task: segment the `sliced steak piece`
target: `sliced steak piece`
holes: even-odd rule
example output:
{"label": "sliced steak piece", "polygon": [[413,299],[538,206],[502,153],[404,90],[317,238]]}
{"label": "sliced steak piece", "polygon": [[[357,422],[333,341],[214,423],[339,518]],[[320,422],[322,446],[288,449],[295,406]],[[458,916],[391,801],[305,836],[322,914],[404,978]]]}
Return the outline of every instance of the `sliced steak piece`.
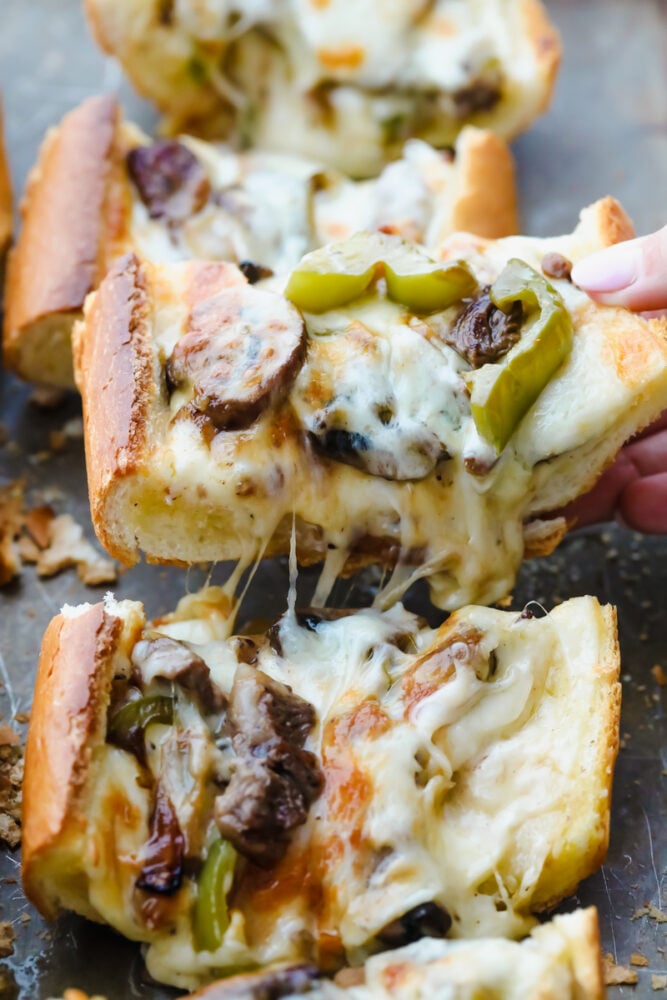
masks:
{"label": "sliced steak piece", "polygon": [[232,734],[232,744],[238,758],[236,769],[225,792],[215,800],[215,819],[222,835],[229,839],[240,853],[262,867],[271,867],[282,857],[288,845],[291,832],[306,821],[309,807],[322,791],[323,779],[317,758],[302,747],[315,721],[315,713],[312,705],[294,694],[291,689],[246,664],[239,664],[230,695],[228,720]]}
{"label": "sliced steak piece", "polygon": [[173,805],[158,782],[155,795],[155,802],[150,821],[150,836],[146,846],[144,865],[137,879],[137,888],[150,892],[168,895],[177,891],[182,883],[184,852],[184,838]]}
{"label": "sliced steak piece", "polygon": [[156,678],[173,681],[194,694],[205,714],[223,711],[227,702],[222,693],[212,682],[208,665],[184,643],[166,636],[160,636],[154,639],[142,639],[135,645],[132,655],[132,663],[140,673],[142,684],[146,685]]}
{"label": "sliced steak piece", "polygon": [[523,313],[521,302],[514,303],[509,313],[504,312],[492,303],[488,288],[468,304],[444,339],[460,355],[475,369],[487,363],[494,363],[506,354],[520,338]]}

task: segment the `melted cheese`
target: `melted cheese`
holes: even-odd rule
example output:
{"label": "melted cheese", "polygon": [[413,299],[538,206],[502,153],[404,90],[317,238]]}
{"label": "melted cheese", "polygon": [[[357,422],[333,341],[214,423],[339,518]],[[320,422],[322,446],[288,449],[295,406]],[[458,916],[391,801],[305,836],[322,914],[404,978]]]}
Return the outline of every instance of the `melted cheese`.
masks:
{"label": "melted cheese", "polygon": [[[174,899],[170,920],[164,930],[145,928],[132,915],[132,883],[140,867],[147,820],[148,795],[128,772],[137,766],[129,754],[107,747],[92,805],[97,820],[86,856],[92,902],[101,917],[128,935],[150,942],[146,958],[150,973],[158,979],[185,988],[210,979],[212,971],[287,961],[360,961],[378,947],[374,938],[386,925],[419,903],[436,901],[453,916],[453,937],[520,936],[536,922],[531,910],[573,887],[598,859],[609,807],[605,766],[614,737],[607,707],[607,685],[614,680],[614,666],[601,670],[609,641],[600,607],[591,597],[567,602],[541,621],[485,608],[466,608],[437,630],[420,629],[416,618],[398,606],[385,613],[369,610],[307,630],[288,612],[280,627],[281,655],[260,641],[257,666],[314,704],[318,720],[305,745],[321,759],[326,785],[278,866],[260,878],[240,868],[228,930],[215,953],[197,952],[192,941],[189,881]],[[201,806],[211,767],[193,744],[186,758],[175,765],[168,744],[207,729],[193,714],[182,717],[177,738],[162,726],[151,727],[151,767],[166,780],[191,844],[208,838],[209,811]],[[215,638],[193,645],[202,632],[185,608],[160,630],[186,641],[206,660],[217,687],[229,694],[237,665],[235,640]],[[106,803],[123,787],[129,804],[111,814]],[[234,756],[223,742],[215,752],[218,774]],[[137,824],[118,833],[118,821],[134,806]]]}
{"label": "melted cheese", "polygon": [[[488,123],[497,133],[512,137],[542,111],[550,90],[550,53],[557,43],[546,31],[534,40],[535,26],[519,0],[366,0],[357,1],[269,0],[176,0],[167,25],[160,18],[155,1],[140,19],[129,0],[95,0],[96,21],[142,91],[173,111],[176,120],[221,114],[217,132],[231,136],[235,144],[298,153],[335,166],[354,176],[372,176],[399,153],[402,140],[415,135],[439,146],[451,144],[465,121]],[[499,90],[498,101],[470,100],[479,83]]]}
{"label": "melted cheese", "polygon": [[[439,238],[454,195],[456,180],[456,163],[417,139],[406,143],[402,158],[389,166],[374,180],[354,182],[320,164],[288,155],[259,152],[239,154],[227,148],[184,136],[180,140],[195,154],[206,173],[216,196],[179,226],[169,226],[161,219],[153,219],[131,185],[132,205],[127,232],[121,245],[115,247],[115,255],[130,249],[155,262],[170,262],[195,258],[241,262],[250,260],[283,274],[292,269],[306,252],[325,243],[345,238],[358,230],[384,227],[413,241],[431,245]],[[125,126],[129,144],[146,141],[138,131]]]}

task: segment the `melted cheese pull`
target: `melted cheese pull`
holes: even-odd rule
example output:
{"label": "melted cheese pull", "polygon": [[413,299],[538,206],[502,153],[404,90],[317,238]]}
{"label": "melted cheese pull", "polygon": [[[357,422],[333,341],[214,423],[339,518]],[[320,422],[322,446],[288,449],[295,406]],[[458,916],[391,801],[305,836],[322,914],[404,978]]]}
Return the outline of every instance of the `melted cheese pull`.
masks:
{"label": "melted cheese pull", "polygon": [[[189,615],[207,601],[188,602],[133,647],[134,672],[114,681],[111,720],[133,699],[168,695],[174,699],[173,722],[150,721],[125,749],[107,743],[101,747],[81,863],[89,895],[84,907],[127,935],[146,942],[148,971],[158,980],[186,988],[210,980],[216,970],[310,961],[327,970],[431,933],[450,938],[521,937],[536,924],[536,912],[553,905],[598,865],[607,840],[610,784],[617,725],[617,670],[612,612],[588,597],[567,602],[542,619],[479,607],[463,608],[437,630],[425,629],[404,608],[343,614],[290,611],[264,636],[224,638]],[[159,835],[166,822],[183,845],[184,868],[169,871],[168,890],[152,891],[147,865],[159,862]],[[218,931],[203,934],[207,912]],[[108,606],[122,616],[122,603]]]}

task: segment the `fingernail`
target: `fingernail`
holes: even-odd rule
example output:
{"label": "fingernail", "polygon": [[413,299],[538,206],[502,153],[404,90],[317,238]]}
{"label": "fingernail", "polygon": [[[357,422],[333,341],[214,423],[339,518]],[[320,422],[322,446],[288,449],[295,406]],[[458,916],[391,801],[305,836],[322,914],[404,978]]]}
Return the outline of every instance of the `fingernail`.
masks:
{"label": "fingernail", "polygon": [[619,291],[633,284],[638,279],[640,264],[639,256],[633,242],[615,245],[592,255],[575,264],[571,276],[573,283],[590,292],[603,293]]}

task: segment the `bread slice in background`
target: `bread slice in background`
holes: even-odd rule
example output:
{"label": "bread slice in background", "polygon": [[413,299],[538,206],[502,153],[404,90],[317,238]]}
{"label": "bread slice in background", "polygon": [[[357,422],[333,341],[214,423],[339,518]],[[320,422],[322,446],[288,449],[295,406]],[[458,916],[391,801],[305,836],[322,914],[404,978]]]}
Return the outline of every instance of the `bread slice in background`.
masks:
{"label": "bread slice in background", "polygon": [[[458,967],[457,949],[485,947],[457,939],[524,936],[537,923],[536,914],[551,908],[603,862],[607,848],[612,775],[618,744],[620,693],[615,611],[588,596],[567,601],[542,618],[472,606],[455,613],[438,629],[427,629],[399,605],[387,612],[289,612],[265,635],[232,637],[228,596],[208,591],[185,598],[175,613],[148,625],[138,602],[112,600],[65,610],[51,622],[43,641],[26,753],[23,824],[23,881],[27,893],[47,918],[69,908],[148,945],[147,964],[152,977],[187,989],[211,981],[219,970],[307,961],[329,970],[402,942],[394,922],[426,903],[450,915],[449,943],[434,942],[412,947],[419,966],[424,949],[433,960]],[[236,678],[252,658],[250,677],[269,677],[288,686],[315,711],[303,749],[315,755],[325,781],[301,823],[292,830],[282,858],[262,869],[238,854],[227,930],[213,951],[196,949],[192,919],[199,867],[195,862],[218,835],[214,814],[240,748],[222,739],[226,709],[205,710],[189,680],[160,681],[182,657],[203,659],[198,669],[231,706]],[[170,790],[173,814],[193,860],[167,896],[137,887],[149,850],[149,825],[157,787]],[[174,722],[148,728],[144,765],[131,749],[107,742],[109,723],[126,699],[157,694],[175,699]],[[558,933],[539,930],[528,950],[553,934],[555,961],[571,974]],[[514,952],[497,942],[492,947],[505,972]],[[385,959],[376,957],[367,968],[368,983],[381,976]],[[402,975],[419,976],[407,953]],[[252,720],[244,738],[255,739]],[[586,936],[593,949],[592,922]]]}
{"label": "bread slice in background", "polygon": [[[73,389],[70,341],[72,324],[80,316],[86,294],[96,288],[109,266],[122,254],[130,251],[157,262],[198,258],[251,263],[280,272],[290,269],[307,250],[361,228],[383,228],[432,245],[459,228],[492,238],[517,232],[517,204],[512,157],[503,141],[490,132],[472,128],[465,129],[452,153],[438,153],[420,141],[406,144],[402,157],[376,180],[357,184],[313,161],[258,151],[241,154],[184,136],[170,144],[161,166],[153,162],[143,167],[147,180],[161,171],[167,185],[177,189],[174,199],[158,205],[145,202],[128,164],[138,149],[150,151],[153,143],[137,126],[123,120],[115,99],[107,94],[87,99],[48,133],[27,183],[21,209],[23,226],[11,258],[5,293],[4,353],[6,365],[26,380]],[[181,188],[173,162],[181,155]]]}
{"label": "bread slice in background", "polygon": [[4,139],[4,129],[2,105],[0,101],[0,255],[2,255],[10,240],[13,228],[13,207],[11,177]]}
{"label": "bread slice in background", "polygon": [[228,24],[212,5],[187,2],[166,6],[158,0],[87,0],[86,8],[93,32],[103,50],[117,57],[138,91],[158,104],[172,132],[187,130],[247,147],[257,146],[313,158],[355,177],[376,175],[387,161],[398,157],[404,140],[417,136],[438,147],[451,145],[464,124],[475,124],[510,139],[528,127],[549,103],[560,59],[560,39],[539,0],[469,0],[464,4],[443,0],[427,5],[413,0],[348,2],[242,5],[241,21],[228,14]]}
{"label": "bread slice in background", "polygon": [[[307,353],[298,355],[277,397],[268,381],[261,412],[239,429],[216,429],[183,390],[168,383],[166,372],[176,345],[228,299],[240,295],[258,303],[254,334],[261,338],[287,306],[278,290],[242,290],[243,276],[231,265],[200,263],[156,265],[128,256],[113,268],[89,303],[75,337],[77,377],[83,398],[88,481],[93,522],[100,541],[116,557],[132,565],[143,551],[150,561],[182,562],[254,558],[288,552],[294,518],[298,558],[305,564],[325,559],[329,580],[375,562],[395,572],[385,583],[382,600],[394,600],[419,576],[428,577],[434,602],[448,610],[470,602],[491,603],[511,592],[522,557],[551,552],[568,527],[563,518],[548,514],[588,490],[625,441],[661,412],[667,390],[666,322],[648,321],[625,310],[598,306],[566,279],[550,279],[561,294],[574,325],[573,350],[516,429],[499,458],[476,467],[479,445],[463,385],[465,362],[442,343],[439,328],[456,320],[459,306],[435,317],[414,315],[378,295],[319,316],[306,315]],[[510,258],[520,257],[539,272],[544,255],[554,251],[574,261],[633,232],[628,218],[611,198],[585,209],[573,235],[549,239],[515,237],[495,242],[461,233],[443,241],[441,258],[468,260],[482,287],[492,282]],[[372,439],[362,455],[333,454],[317,444],[318,408],[345,416],[348,435],[360,431],[354,421],[382,399],[391,399],[394,417],[377,432],[388,470],[360,465],[377,453]],[[415,472],[401,467],[433,432],[449,456]],[[222,321],[199,341],[200,348],[231,327]],[[301,323],[293,308],[290,323]]]}

